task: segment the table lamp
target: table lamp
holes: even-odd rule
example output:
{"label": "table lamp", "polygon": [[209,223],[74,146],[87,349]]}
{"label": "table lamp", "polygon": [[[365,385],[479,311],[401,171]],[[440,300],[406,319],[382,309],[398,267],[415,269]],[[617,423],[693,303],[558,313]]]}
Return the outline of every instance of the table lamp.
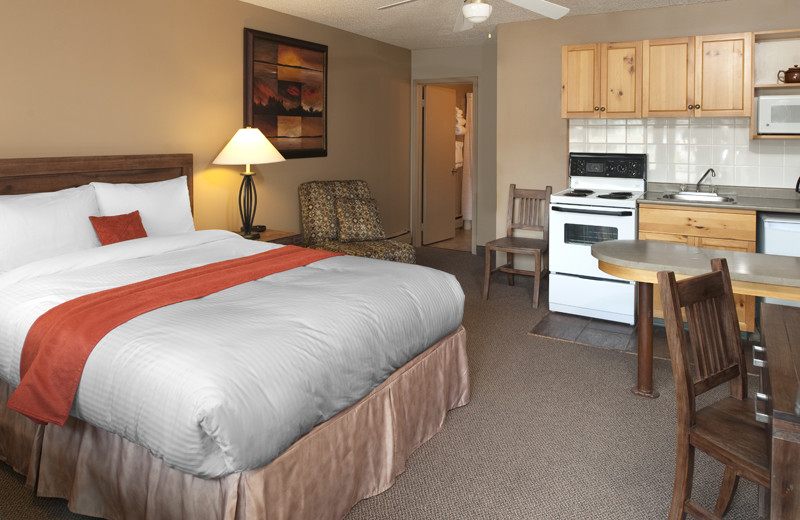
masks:
{"label": "table lamp", "polygon": [[253,231],[253,224],[257,202],[257,195],[253,179],[254,172],[250,169],[251,164],[263,164],[284,161],[285,159],[263,134],[259,129],[248,127],[238,130],[233,137],[214,160],[212,164],[229,165],[246,165],[246,171],[241,173],[243,178],[239,193],[239,209],[242,222],[242,235],[249,239],[256,239],[261,236]]}

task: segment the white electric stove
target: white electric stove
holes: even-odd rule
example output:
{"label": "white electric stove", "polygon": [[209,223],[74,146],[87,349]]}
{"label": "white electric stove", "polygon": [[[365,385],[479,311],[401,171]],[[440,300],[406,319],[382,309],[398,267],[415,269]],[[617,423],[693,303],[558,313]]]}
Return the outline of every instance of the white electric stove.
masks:
{"label": "white electric stove", "polygon": [[550,214],[549,275],[549,310],[633,324],[635,320],[636,292],[634,283],[606,274],[598,268],[596,259],[591,256],[591,244],[602,241],[635,239],[637,232],[637,199],[643,195],[646,188],[647,155],[641,154],[571,153],[569,159],[570,187],[551,196]]}

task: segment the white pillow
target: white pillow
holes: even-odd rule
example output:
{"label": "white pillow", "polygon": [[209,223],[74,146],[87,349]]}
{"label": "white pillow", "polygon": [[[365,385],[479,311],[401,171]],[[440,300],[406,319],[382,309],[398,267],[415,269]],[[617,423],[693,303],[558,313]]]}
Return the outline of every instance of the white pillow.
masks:
{"label": "white pillow", "polygon": [[12,269],[27,263],[79,250],[101,246],[88,216],[100,216],[94,189],[89,185],[52,192],[0,196],[0,272]]}
{"label": "white pillow", "polygon": [[165,181],[136,184],[115,184],[94,182],[90,183],[95,189],[101,216],[111,216],[131,213],[138,210],[147,235],[151,237],[191,232],[195,230],[192,216],[186,176]]}

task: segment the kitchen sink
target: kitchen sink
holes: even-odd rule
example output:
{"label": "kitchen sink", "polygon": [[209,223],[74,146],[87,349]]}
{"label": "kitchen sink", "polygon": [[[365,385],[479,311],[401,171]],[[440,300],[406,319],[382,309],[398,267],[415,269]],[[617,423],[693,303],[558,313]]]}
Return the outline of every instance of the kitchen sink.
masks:
{"label": "kitchen sink", "polygon": [[709,203],[719,203],[736,204],[736,198],[731,195],[720,195],[716,193],[710,192],[680,191],[682,192],[677,192],[667,193],[662,196],[662,199],[690,202]]}

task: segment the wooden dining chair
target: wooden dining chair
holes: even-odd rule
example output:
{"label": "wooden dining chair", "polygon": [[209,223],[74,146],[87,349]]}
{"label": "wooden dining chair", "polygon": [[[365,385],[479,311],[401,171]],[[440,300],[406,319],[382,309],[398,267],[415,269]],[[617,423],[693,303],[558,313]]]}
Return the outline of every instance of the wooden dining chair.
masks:
{"label": "wooden dining chair", "polygon": [[[483,295],[484,300],[488,299],[490,280],[492,274],[499,271],[507,273],[509,285],[514,285],[514,278],[516,274],[534,277],[533,307],[538,308],[541,277],[547,273],[547,258],[549,231],[549,205],[553,187],[548,186],[543,190],[517,189],[515,184],[510,184],[506,236],[486,243],[485,248],[485,271]],[[514,255],[529,255],[534,257],[534,271],[514,268]],[[493,268],[493,252],[506,252],[507,260],[504,265]],[[541,238],[521,237],[515,235],[516,230],[536,231],[542,234]]]}
{"label": "wooden dining chair", "polygon": [[[766,425],[756,421],[753,400],[747,398],[747,372],[726,259],[712,259],[712,272],[678,281],[672,271],[662,271],[657,274],[676,391],[677,411],[677,444],[675,477],[669,519],[685,519],[687,512],[697,519],[714,519],[723,517],[734,494],[740,476],[768,490],[770,486],[769,455],[769,439]],[[695,447],[701,450],[725,465],[721,487],[713,513],[691,499]],[[730,383],[730,395],[698,410],[696,401],[697,396],[726,382]],[[682,309],[688,322],[688,335],[684,327]]]}

